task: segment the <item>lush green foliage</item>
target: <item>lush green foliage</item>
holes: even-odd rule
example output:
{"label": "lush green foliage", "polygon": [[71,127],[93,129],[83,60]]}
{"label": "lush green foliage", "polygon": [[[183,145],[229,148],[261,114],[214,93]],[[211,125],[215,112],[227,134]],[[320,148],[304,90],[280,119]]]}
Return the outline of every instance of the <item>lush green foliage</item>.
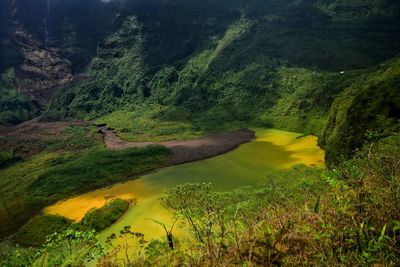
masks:
{"label": "lush green foliage", "polygon": [[[117,237],[124,241],[101,263],[110,267],[117,252],[124,252],[126,265],[300,265],[399,265],[400,204],[399,199],[400,61],[397,55],[400,50],[400,3],[394,0],[284,0],[280,1],[240,0],[110,1],[52,1],[52,16],[46,17],[42,1],[19,0],[16,17],[29,32],[43,38],[43,18],[49,19],[52,46],[62,49],[60,53],[71,61],[78,80],[58,91],[43,115],[44,121],[77,118],[97,121],[117,130],[124,139],[134,141],[159,141],[197,137],[207,132],[247,126],[269,126],[318,135],[327,155],[327,163],[336,169],[324,171],[298,167],[287,172],[268,174],[268,182],[257,189],[245,188],[229,193],[215,192],[210,185],[198,184],[181,185],[166,193],[162,203],[175,211],[180,223],[185,222],[193,234],[189,240],[179,240],[166,230],[168,239],[145,242],[143,236],[126,228]],[[0,169],[0,235],[11,233],[33,217],[17,234],[21,243],[40,244],[47,233],[65,227],[63,219],[45,216],[34,217],[46,205],[69,196],[120,181],[130,176],[153,170],[164,164],[170,152],[160,147],[114,151],[103,150],[94,129],[87,127],[71,127],[58,134],[32,134],[29,138],[1,137]],[[11,266],[81,265],[92,256],[98,257],[104,252],[93,233],[69,230],[52,235],[43,249],[0,249],[0,265]],[[11,10],[7,3],[0,2],[0,124],[16,124],[39,115],[39,105],[17,92],[14,68],[20,63],[7,34]],[[86,215],[84,224],[99,230],[114,222],[126,208],[126,203],[116,201]],[[128,255],[128,238],[145,247],[145,255]],[[23,161],[12,165],[21,156]],[[176,249],[171,251],[171,241]],[[50,221],[52,227],[44,227]]]}
{"label": "lush green foliage", "polygon": [[13,153],[5,151],[0,151],[0,168],[2,168],[11,164],[19,160],[19,157],[15,156]]}
{"label": "lush green foliage", "polygon": [[130,204],[128,200],[116,199],[111,201],[101,208],[92,210],[85,214],[85,217],[82,219],[81,224],[97,231],[103,230],[117,221],[126,211],[129,207]]}
{"label": "lush green foliage", "polygon": [[55,232],[61,232],[65,230],[70,224],[71,226],[72,221],[66,218],[58,216],[52,215],[38,215],[30,220],[16,232],[15,241],[19,244],[27,246],[38,246],[44,244],[46,241],[46,237]]}
{"label": "lush green foliage", "polygon": [[0,76],[0,125],[10,125],[17,124],[30,119],[37,115],[39,112],[39,108],[38,104],[30,100],[28,97],[20,95],[16,90],[16,84],[15,77],[13,69],[10,69]]}
{"label": "lush green foliage", "polygon": [[33,157],[21,163],[13,165],[0,171],[1,178],[0,182],[0,231],[2,235],[9,233],[38,213],[45,206],[72,195],[88,191],[98,187],[105,186],[145,172],[151,171],[164,165],[170,154],[168,149],[158,146],[152,146],[144,148],[135,148],[119,151],[110,151],[103,149],[94,149],[88,152],[81,151],[77,154],[70,152],[44,153]]}
{"label": "lush green foliage", "polygon": [[395,59],[384,64],[376,68],[364,73],[352,83],[349,86],[335,101],[332,107],[326,129],[321,142],[325,148],[327,153],[326,159],[329,164],[334,164],[339,162],[343,157],[347,158],[351,155],[366,142],[371,142],[400,131],[400,59]]}
{"label": "lush green foliage", "polygon": [[84,192],[89,190],[95,188],[120,181],[131,175],[139,174],[153,170],[166,162],[170,153],[169,150],[161,146],[151,146],[144,148],[134,148],[123,150],[110,151],[105,149],[95,150],[79,157],[68,157],[60,158],[56,161],[52,163],[52,168],[39,175],[29,188],[35,196],[46,198],[54,198],[58,199],[74,193]]}
{"label": "lush green foliage", "polygon": [[[285,184],[274,183],[275,179],[257,189],[245,188],[229,193],[215,192],[210,184],[187,184],[178,186],[168,191],[161,200],[164,205],[176,211],[176,218],[180,219],[193,232],[188,241],[174,237],[175,250],[170,249],[166,239],[149,242],[146,246],[144,256],[138,254],[133,250],[129,260],[133,265],[158,266],[171,265],[176,266],[189,264],[193,266],[228,265],[326,265],[363,266],[377,264],[392,266],[399,265],[399,225],[400,217],[398,191],[400,180],[399,158],[395,156],[399,153],[400,137],[396,135],[384,139],[370,147],[365,147],[356,157],[343,163],[338,169],[321,171],[299,168],[282,174],[285,179],[276,181],[297,181],[301,183],[288,189]],[[114,253],[102,261],[103,266],[112,263],[119,265]]]}
{"label": "lush green foliage", "polygon": [[[47,119],[74,117],[90,119],[106,115],[101,121],[106,121],[122,132],[122,136],[129,140],[161,140],[191,136],[192,127],[197,132],[228,128],[232,126],[265,125],[322,135],[328,112],[335,96],[349,86],[360,73],[354,71],[340,76],[338,71],[371,66],[394,55],[396,44],[389,49],[379,49],[395,37],[391,34],[398,26],[399,5],[393,2],[370,1],[366,3],[358,1],[283,1],[279,3],[255,0],[250,4],[243,1],[206,1],[200,5],[191,1],[177,1],[177,7],[163,9],[160,15],[156,8],[159,4],[156,0],[149,10],[135,3],[125,3],[113,8],[124,8],[124,15],[118,17],[113,25],[114,30],[103,40],[87,71],[90,78],[82,83],[63,89],[54,99],[45,115]],[[160,133],[148,122],[140,121],[139,115],[162,125]],[[170,115],[166,120],[162,112],[155,112],[154,104],[161,104]],[[193,22],[190,16],[194,10],[199,22]],[[165,136],[164,129],[172,132],[172,136]],[[383,42],[379,42],[382,34],[386,36]],[[138,132],[148,136],[135,137]],[[127,118],[127,124],[121,123],[122,118]],[[110,112],[118,110],[115,114],[107,116]],[[172,122],[177,126],[169,127]]]}
{"label": "lush green foliage", "polygon": [[[308,169],[300,166],[280,174],[276,177],[268,175],[271,179],[257,189],[247,187],[231,192],[215,192],[210,184],[187,184],[176,187],[166,192],[161,203],[177,212],[174,217],[191,230],[192,235],[187,240],[173,237],[174,251],[168,244],[168,238],[147,242],[142,234],[134,232],[127,226],[120,234],[111,236],[106,243],[117,241],[121,245],[112,247],[100,261],[99,266],[129,266],[136,265],[145,266],[186,265],[197,266],[220,265],[342,265],[348,266],[380,264],[394,266],[399,264],[399,223],[400,219],[398,191],[400,184],[399,154],[400,140],[398,134],[383,139],[371,146],[365,146],[353,159],[344,162],[337,169],[329,170]],[[5,249],[0,255],[0,262],[18,267],[27,262],[45,262],[44,266],[55,263],[85,262],[90,254],[98,258],[104,251],[92,233],[69,231],[52,236],[43,249],[31,250]],[[136,248],[144,248],[144,254],[139,252]]]}

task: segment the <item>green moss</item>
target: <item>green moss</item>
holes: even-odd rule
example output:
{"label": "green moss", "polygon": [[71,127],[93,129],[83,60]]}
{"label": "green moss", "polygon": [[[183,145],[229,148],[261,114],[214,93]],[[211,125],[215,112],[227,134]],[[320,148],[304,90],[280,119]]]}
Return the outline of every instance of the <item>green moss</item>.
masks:
{"label": "green moss", "polygon": [[81,222],[82,225],[93,229],[97,231],[101,231],[114,223],[126,212],[129,207],[129,201],[120,199],[116,199],[111,201],[101,208],[92,210],[86,213],[84,217]]}

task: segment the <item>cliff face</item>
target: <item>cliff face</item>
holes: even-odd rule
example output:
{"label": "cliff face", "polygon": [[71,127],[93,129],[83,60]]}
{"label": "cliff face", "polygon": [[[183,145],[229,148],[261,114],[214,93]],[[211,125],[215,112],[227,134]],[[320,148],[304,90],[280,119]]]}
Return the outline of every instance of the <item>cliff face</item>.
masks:
{"label": "cliff face", "polygon": [[[21,20],[26,11],[19,9],[24,2],[13,0],[8,0],[0,2],[0,73],[4,73],[8,69],[14,69],[15,75],[15,89],[21,95],[26,96],[39,103],[42,108],[46,106],[48,101],[59,87],[69,83],[72,79],[72,73],[71,62],[61,55],[57,49],[48,46],[42,35],[39,31],[35,31],[33,25],[39,24],[25,22]],[[32,9],[31,16],[43,20],[42,15]]]}
{"label": "cliff face", "polygon": [[381,138],[389,136],[400,131],[400,59],[396,58],[362,75],[359,79],[355,81],[336,98],[331,108],[325,131],[320,140],[321,145],[326,149],[326,162],[330,165],[335,165],[345,158],[352,156],[358,148],[362,147],[364,143],[375,142]]}
{"label": "cliff face", "polygon": [[14,42],[16,51],[18,55],[20,64],[15,67],[15,71],[18,90],[21,94],[28,96],[37,101],[41,106],[45,106],[56,90],[60,87],[68,83],[72,80],[71,63],[58,54],[57,50],[50,48],[46,49],[42,43],[26,31],[23,26],[17,25],[12,35],[13,42]]}

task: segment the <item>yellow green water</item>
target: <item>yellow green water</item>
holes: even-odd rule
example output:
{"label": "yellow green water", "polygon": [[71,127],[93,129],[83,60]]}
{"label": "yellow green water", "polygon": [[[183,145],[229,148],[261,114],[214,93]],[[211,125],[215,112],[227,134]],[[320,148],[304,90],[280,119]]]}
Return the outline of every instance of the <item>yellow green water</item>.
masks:
{"label": "yellow green water", "polygon": [[151,221],[151,219],[169,223],[172,215],[160,205],[159,199],[161,194],[170,187],[187,182],[210,182],[218,190],[231,190],[244,185],[255,185],[263,182],[265,174],[270,171],[286,169],[296,164],[302,163],[309,166],[324,167],[324,151],[317,146],[317,138],[313,136],[302,136],[301,134],[271,129],[258,129],[256,132],[257,138],[252,142],[241,146],[235,150],[217,157],[192,163],[166,168],[138,179],[85,194],[56,204],[45,209],[48,213],[61,215],[79,221],[88,210],[103,206],[109,198],[137,199],[137,205],[131,207],[123,217],[116,223],[101,233],[102,238],[117,232],[127,225],[130,225],[134,231],[145,233],[146,239],[161,237],[164,233],[162,227]]}

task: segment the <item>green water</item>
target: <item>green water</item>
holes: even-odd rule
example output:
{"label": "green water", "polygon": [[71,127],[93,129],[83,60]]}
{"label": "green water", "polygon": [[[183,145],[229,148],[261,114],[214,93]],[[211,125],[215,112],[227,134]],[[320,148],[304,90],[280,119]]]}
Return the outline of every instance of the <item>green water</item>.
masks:
{"label": "green water", "polygon": [[[157,220],[167,224],[171,223],[172,212],[167,210],[160,205],[160,197],[165,190],[179,184],[190,182],[212,183],[216,190],[232,190],[242,186],[250,185],[254,186],[266,181],[266,175],[272,172],[287,169],[296,164],[304,164],[309,166],[324,167],[324,152],[317,146],[317,138],[313,136],[302,136],[301,134],[269,129],[257,129],[256,134],[256,140],[250,143],[244,144],[235,150],[220,156],[209,159],[177,166],[170,167],[134,180],[91,192],[86,194],[60,202],[45,209],[47,213],[58,214],[79,221],[89,209],[101,207],[111,198],[136,199],[138,203],[131,207],[119,221],[101,233],[101,237],[104,241],[110,234],[117,233],[127,225],[131,226],[133,231],[144,233],[146,239],[157,238],[164,235],[163,228],[151,220]],[[175,235],[185,235],[185,229],[175,229]]]}
{"label": "green water", "polygon": [[313,136],[299,138],[300,134],[274,130],[257,130],[257,139],[249,144],[245,144],[231,152],[214,158],[192,163],[167,168],[145,176],[141,179],[123,184],[124,191],[130,188],[138,200],[137,205],[130,209],[121,220],[103,232],[100,236],[104,238],[112,233],[116,233],[126,225],[130,225],[134,231],[142,232],[149,238],[163,236],[163,229],[158,225],[152,222],[152,218],[168,224],[171,220],[171,213],[165,210],[159,203],[160,194],[172,186],[188,182],[197,182],[212,183],[216,190],[230,190],[247,185],[256,185],[265,181],[267,173],[276,170],[286,169],[295,164],[303,163],[307,165],[323,167],[324,152],[317,145],[317,138]]}

